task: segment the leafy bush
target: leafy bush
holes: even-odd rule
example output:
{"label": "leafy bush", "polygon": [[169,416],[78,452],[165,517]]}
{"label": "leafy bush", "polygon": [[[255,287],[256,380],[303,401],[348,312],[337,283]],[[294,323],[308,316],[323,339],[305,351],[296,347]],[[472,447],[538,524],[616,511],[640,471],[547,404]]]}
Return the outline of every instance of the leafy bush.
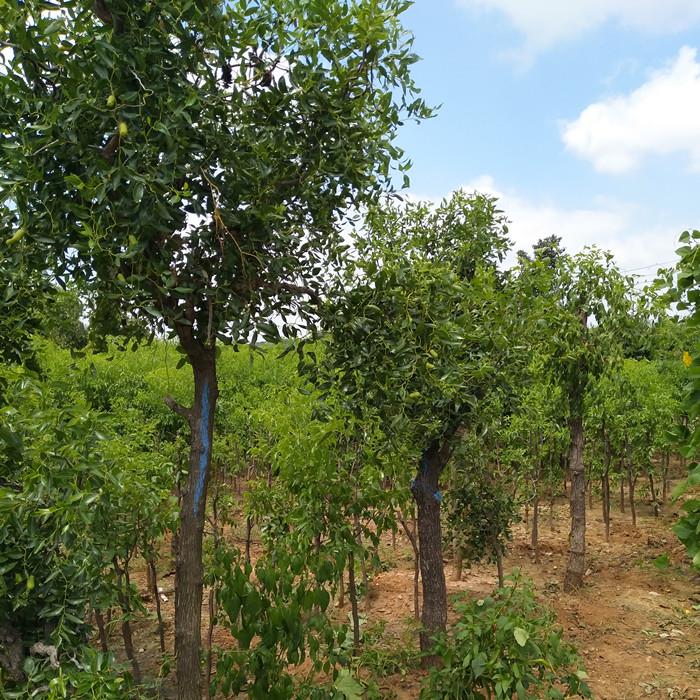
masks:
{"label": "leafy bush", "polygon": [[432,669],[421,696],[425,700],[441,699],[470,700],[489,698],[500,700],[543,698],[555,700],[578,695],[585,698],[592,697],[580,659],[574,647],[562,639],[562,631],[555,623],[554,614],[541,606],[535,599],[532,584],[515,575],[507,577],[512,584],[499,589],[483,600],[463,599],[455,605],[460,617],[449,634],[438,639],[433,652],[443,658],[443,667]]}
{"label": "leafy bush", "polygon": [[214,552],[209,576],[217,588],[217,597],[220,608],[220,621],[238,642],[237,649],[219,649],[213,690],[221,690],[227,697],[243,693],[252,700],[283,700],[300,697],[295,688],[295,680],[288,672],[288,667],[303,664],[307,657],[313,670],[331,671],[330,654],[336,643],[346,633],[343,629],[336,631],[324,614],[331,600],[327,587],[338,573],[328,560],[319,564],[313,577],[306,572],[312,567],[309,560],[299,555],[289,555],[282,551],[258,559],[255,566],[243,561],[238,551],[221,544]]}
{"label": "leafy bush", "polygon": [[[142,695],[135,688],[129,675],[120,675],[118,669],[113,666],[113,657],[84,646],[80,657],[72,659],[54,670],[47,662],[28,657],[25,661],[23,670],[27,679],[20,689],[5,690],[2,696],[9,700],[30,697],[36,700],[57,700],[69,697],[73,700],[139,700],[148,696]],[[0,678],[0,691],[4,690]]]}
{"label": "leafy bush", "polygon": [[[44,379],[21,368],[0,366],[0,683],[5,683],[4,691],[14,690],[40,667],[29,658],[21,667],[27,650],[37,641],[55,646],[61,671],[47,675],[59,689],[72,680],[61,680],[66,659],[80,658],[91,630],[87,622],[89,609],[129,605],[132,597],[136,608],[141,604],[131,587],[124,586],[107,572],[118,562],[153,550],[166,528],[174,528],[175,501],[171,496],[173,466],[155,451],[148,451],[154,440],[149,426],[134,422],[129,433],[118,432],[112,418],[91,409],[72,389],[70,380]],[[12,640],[12,655],[2,654],[2,633]],[[128,697],[115,692],[112,696],[97,693],[94,697]],[[80,697],[75,690],[65,691],[72,697]],[[73,679],[76,670],[69,664]]]}
{"label": "leafy bush", "polygon": [[447,534],[451,543],[457,542],[465,558],[473,563],[485,559],[495,563],[504,552],[512,534],[512,525],[519,520],[518,505],[510,490],[503,487],[503,482],[493,473],[491,465],[481,464],[478,458],[471,461],[467,452],[467,458],[455,466],[454,482],[447,494]]}

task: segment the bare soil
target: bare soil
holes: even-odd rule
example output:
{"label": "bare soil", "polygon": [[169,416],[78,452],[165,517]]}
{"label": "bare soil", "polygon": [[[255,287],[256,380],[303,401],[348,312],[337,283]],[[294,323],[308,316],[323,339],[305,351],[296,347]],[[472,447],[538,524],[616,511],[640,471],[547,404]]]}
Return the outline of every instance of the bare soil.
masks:
{"label": "bare soil", "polygon": [[[554,507],[550,525],[549,507],[543,507],[540,522],[540,563],[536,563],[526,522],[518,523],[505,565],[506,572],[516,567],[533,580],[542,603],[555,611],[568,639],[575,643],[584,658],[594,696],[600,700],[629,700],[641,698],[700,700],[700,577],[685,563],[683,549],[669,528],[677,519],[677,509],[668,505],[658,518],[643,504],[638,504],[637,529],[632,527],[630,516],[613,508],[610,543],[605,541],[599,501],[589,513],[587,528],[587,571],[585,587],[573,595],[564,593],[561,585],[566,564],[569,524],[567,502],[563,500]],[[388,569],[372,576],[368,612],[365,601],[360,601],[367,628],[383,628],[383,637],[393,648],[398,644],[418,646],[413,607],[413,554],[406,537],[399,536],[394,550],[389,534],[380,547]],[[466,593],[481,597],[497,586],[496,566],[480,565],[464,569],[461,580],[453,580],[451,562],[445,562],[449,594]],[[135,622],[135,646],[144,675],[156,678],[161,664],[156,625],[152,617]],[[423,671],[411,664],[396,674],[376,679],[385,697],[405,700],[418,698]],[[158,580],[167,600],[162,600],[168,651],[173,652],[173,576]],[[224,629],[216,628],[213,642],[226,647],[234,642]],[[171,698],[174,669],[163,685],[163,695]],[[146,593],[145,576],[138,570],[131,579]],[[111,645],[123,657],[117,629],[111,634]],[[346,620],[350,608],[347,601],[343,609],[335,608],[335,615]],[[666,554],[671,564],[659,569],[654,561]],[[155,605],[146,599],[145,605],[151,614]],[[207,620],[205,595],[203,631]]]}
{"label": "bare soil", "polygon": [[[540,525],[540,563],[536,563],[527,525],[523,522],[516,526],[510,553],[504,565],[507,571],[517,567],[534,581],[543,603],[555,611],[568,639],[576,644],[584,659],[594,695],[600,700],[630,700],[640,698],[700,699],[700,578],[683,561],[683,549],[669,528],[676,519],[672,509],[656,519],[641,506],[636,529],[632,527],[629,515],[613,511],[610,543],[605,542],[602,518],[599,508],[589,513],[587,528],[587,574],[585,587],[575,594],[564,594],[561,585],[566,564],[569,526],[568,504],[562,503],[554,508],[553,529],[549,527],[548,507],[544,507]],[[370,615],[387,620],[387,630],[412,612],[412,559],[406,561],[401,550],[397,554],[397,568],[377,575],[373,582],[375,601]],[[448,593],[466,592],[482,597],[497,585],[496,567],[480,565],[464,571],[460,581],[452,580],[452,567],[446,562]],[[394,692],[399,700],[418,697],[420,680],[418,676],[388,678],[384,686]],[[671,564],[665,569],[656,568],[654,560],[665,553]]]}

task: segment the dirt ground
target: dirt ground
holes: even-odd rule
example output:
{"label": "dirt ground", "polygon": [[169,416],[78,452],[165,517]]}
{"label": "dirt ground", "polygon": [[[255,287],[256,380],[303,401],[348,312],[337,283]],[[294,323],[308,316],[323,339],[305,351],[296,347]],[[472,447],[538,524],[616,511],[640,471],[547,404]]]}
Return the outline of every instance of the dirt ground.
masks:
{"label": "dirt ground", "polygon": [[[587,530],[588,566],[585,588],[574,595],[563,593],[561,587],[568,546],[568,504],[555,505],[552,530],[546,506],[540,525],[540,563],[536,563],[529,541],[529,530],[523,521],[516,526],[512,545],[505,565],[506,571],[517,567],[534,581],[543,603],[555,611],[568,639],[576,644],[584,659],[594,696],[600,700],[630,700],[638,698],[700,699],[700,578],[683,563],[683,549],[669,528],[675,520],[672,509],[657,519],[642,507],[634,530],[629,515],[613,511],[610,542],[606,544],[599,504],[589,513]],[[370,615],[387,621],[387,632],[412,611],[412,561],[398,555],[397,568],[377,575],[373,582],[375,597]],[[449,593],[469,592],[479,596],[486,594],[497,584],[495,567],[480,565],[464,572],[460,581],[452,580],[452,566],[445,564]],[[421,679],[417,676],[387,678],[382,686],[402,700],[417,697]],[[652,563],[663,554],[669,555],[670,565],[663,570]]]}
{"label": "dirt ground", "polygon": [[[613,509],[610,542],[606,544],[599,502],[589,511],[587,533],[587,572],[585,588],[575,594],[562,593],[561,583],[566,562],[568,527],[568,504],[564,500],[555,506],[551,523],[547,505],[543,509],[540,525],[540,562],[536,564],[529,540],[529,529],[524,522],[518,523],[505,565],[506,572],[517,567],[535,582],[537,592],[543,603],[555,611],[568,639],[576,644],[585,661],[591,687],[597,700],[630,700],[639,698],[700,699],[700,577],[683,562],[683,549],[669,528],[676,519],[676,509],[670,506],[657,518],[643,505],[638,506],[637,528],[632,527],[630,515]],[[398,536],[395,550],[388,535],[381,548],[387,569],[371,577],[369,611],[362,602],[366,629],[380,630],[389,647],[418,645],[413,612],[413,557],[407,538]],[[495,567],[487,564],[464,569],[461,580],[453,580],[451,563],[445,562],[449,593],[487,594],[497,583]],[[397,674],[376,678],[384,697],[405,700],[417,698],[423,672],[408,663]],[[161,663],[154,621],[144,620],[136,623],[135,644],[139,661],[147,676],[156,677]],[[162,602],[168,648],[172,652],[173,576],[158,581],[167,599]],[[224,630],[215,630],[214,643],[228,645],[232,641]],[[653,560],[666,554],[670,563],[664,568],[656,567]],[[347,602],[343,609],[336,608],[336,615],[344,620],[350,611]],[[172,689],[167,680],[163,688],[164,697],[171,697]],[[145,592],[145,582],[137,571],[135,581]],[[114,631],[112,644],[119,645]]]}

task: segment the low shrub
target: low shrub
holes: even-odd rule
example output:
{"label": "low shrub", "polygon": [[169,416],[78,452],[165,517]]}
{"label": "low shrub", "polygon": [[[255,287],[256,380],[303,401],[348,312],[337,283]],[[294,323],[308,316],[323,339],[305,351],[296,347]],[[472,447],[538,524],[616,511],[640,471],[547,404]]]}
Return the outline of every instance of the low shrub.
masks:
{"label": "low shrub", "polygon": [[556,624],[554,614],[536,601],[532,585],[516,573],[507,579],[507,584],[485,599],[462,599],[455,605],[460,617],[448,634],[437,639],[434,653],[442,658],[443,666],[431,670],[421,695],[422,700],[481,700],[485,698],[500,700],[543,698],[555,700],[576,696],[591,698],[591,692],[585,681],[587,677],[575,648],[562,639],[562,629]]}

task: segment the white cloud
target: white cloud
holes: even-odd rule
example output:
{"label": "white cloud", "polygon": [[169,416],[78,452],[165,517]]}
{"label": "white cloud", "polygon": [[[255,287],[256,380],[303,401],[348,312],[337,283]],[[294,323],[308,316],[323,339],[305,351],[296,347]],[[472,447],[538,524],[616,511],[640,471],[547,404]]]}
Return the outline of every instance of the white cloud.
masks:
{"label": "white cloud", "polygon": [[513,253],[520,249],[531,252],[533,244],[543,237],[554,234],[562,237],[562,243],[569,253],[577,253],[588,245],[596,245],[602,249],[612,252],[621,269],[628,270],[646,268],[638,271],[640,275],[651,274],[656,271],[656,264],[673,260],[678,237],[684,225],[671,222],[664,228],[642,227],[636,219],[641,218],[636,207],[623,203],[607,201],[595,201],[591,207],[567,208],[551,202],[541,202],[533,201],[516,192],[499,187],[491,176],[484,175],[466,184],[461,188],[468,192],[475,191],[496,196],[499,200],[499,205],[511,221],[509,236],[513,242]]}
{"label": "white cloud", "polygon": [[651,33],[671,33],[685,29],[700,21],[700,2],[694,0],[457,0],[458,4],[471,9],[485,11],[498,11],[504,14],[525,39],[525,54],[530,55],[561,42],[574,39],[608,22],[614,22],[622,26]]}
{"label": "white cloud", "polygon": [[700,172],[700,64],[696,59],[696,49],[683,47],[674,61],[651,75],[648,81],[629,94],[613,97],[591,104],[572,122],[565,124],[562,136],[568,150],[590,161],[598,171],[609,173],[625,173],[637,167],[645,156],[685,153],[689,156],[692,169]]}

